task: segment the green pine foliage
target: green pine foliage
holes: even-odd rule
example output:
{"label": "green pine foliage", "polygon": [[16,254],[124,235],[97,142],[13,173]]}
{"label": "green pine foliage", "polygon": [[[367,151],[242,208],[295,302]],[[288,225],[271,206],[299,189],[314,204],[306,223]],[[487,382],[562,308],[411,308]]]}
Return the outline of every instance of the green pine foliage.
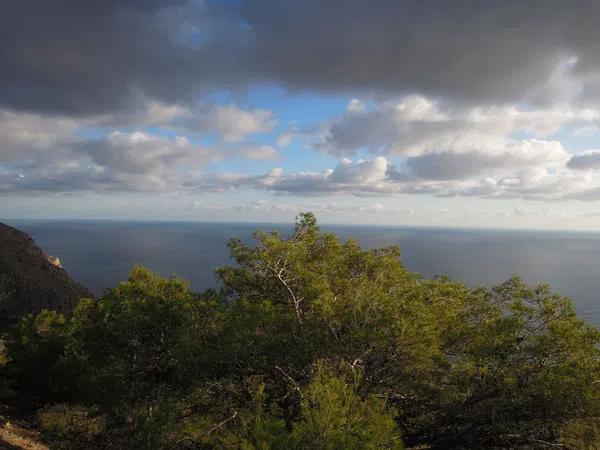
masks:
{"label": "green pine foliage", "polygon": [[403,269],[396,246],[365,251],[353,240],[342,242],[333,234],[321,232],[312,213],[301,214],[291,237],[257,231],[255,247],[234,239],[228,244],[236,265],[216,269],[224,288],[196,294],[179,278],[162,278],[141,267],[134,267],[128,280],[105,292],[99,300],[82,300],[69,319],[49,310],[24,320],[5,334],[1,373],[22,395],[36,395],[45,406],[37,415],[53,448],[294,449],[526,449],[543,448],[600,449],[600,333],[577,318],[570,301],[542,285],[531,288],[516,276],[494,289],[470,289],[445,277],[426,279]]}

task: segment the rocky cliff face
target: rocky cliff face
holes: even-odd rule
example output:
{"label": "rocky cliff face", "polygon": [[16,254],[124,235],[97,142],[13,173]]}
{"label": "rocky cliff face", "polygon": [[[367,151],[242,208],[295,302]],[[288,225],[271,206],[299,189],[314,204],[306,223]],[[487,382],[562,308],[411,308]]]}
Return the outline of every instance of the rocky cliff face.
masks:
{"label": "rocky cliff face", "polygon": [[0,223],[0,329],[19,320],[23,316],[31,313],[36,314],[45,309],[50,309],[69,314],[81,298],[92,297],[91,293],[83,286],[73,281],[61,266],[59,259],[45,254],[27,234],[4,224]]}

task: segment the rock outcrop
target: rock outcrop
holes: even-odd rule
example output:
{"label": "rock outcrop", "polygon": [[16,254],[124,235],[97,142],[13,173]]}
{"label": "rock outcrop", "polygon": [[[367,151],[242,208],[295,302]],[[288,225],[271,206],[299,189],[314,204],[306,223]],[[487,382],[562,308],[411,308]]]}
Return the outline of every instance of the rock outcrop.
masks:
{"label": "rock outcrop", "polygon": [[59,259],[45,254],[27,234],[4,224],[0,223],[0,329],[14,323],[27,314],[36,314],[45,309],[55,310],[66,314],[70,313],[81,298],[93,296],[86,288],[72,280],[61,266]]}

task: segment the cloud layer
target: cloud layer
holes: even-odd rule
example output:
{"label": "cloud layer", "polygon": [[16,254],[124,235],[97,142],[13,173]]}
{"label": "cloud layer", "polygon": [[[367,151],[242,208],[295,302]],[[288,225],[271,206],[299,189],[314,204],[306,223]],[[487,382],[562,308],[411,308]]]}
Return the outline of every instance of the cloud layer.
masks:
{"label": "cloud layer", "polygon": [[212,87],[236,88],[257,82],[277,82],[291,87],[328,90],[351,90],[401,94],[414,93],[471,102],[512,102],[527,99],[541,103],[562,95],[567,89],[580,100],[597,99],[600,87],[600,64],[598,54],[600,5],[594,0],[578,1],[576,5],[558,0],[510,0],[497,4],[472,0],[457,0],[450,3],[427,0],[379,0],[375,2],[340,0],[291,2],[274,0],[247,0],[242,2],[125,0],[117,2],[65,0],[51,3],[28,0],[9,0],[3,3],[0,24],[4,38],[1,43],[0,103],[12,108],[85,115],[133,109],[140,99],[149,98],[169,103],[190,99],[193,94]]}
{"label": "cloud layer", "polygon": [[[35,195],[60,192],[224,192],[254,190],[280,195],[334,195],[379,196],[410,193],[443,197],[466,196],[493,199],[563,200],[600,200],[600,49],[600,5],[597,1],[509,0],[503,2],[411,0],[338,0],[318,1],[244,0],[237,2],[186,0],[59,1],[9,0],[2,4],[0,21],[0,193]],[[238,100],[255,87],[278,86],[288,95],[336,96],[349,99],[345,112],[298,125],[287,110],[283,121],[274,109]],[[587,150],[569,148],[575,138],[588,139]]]}

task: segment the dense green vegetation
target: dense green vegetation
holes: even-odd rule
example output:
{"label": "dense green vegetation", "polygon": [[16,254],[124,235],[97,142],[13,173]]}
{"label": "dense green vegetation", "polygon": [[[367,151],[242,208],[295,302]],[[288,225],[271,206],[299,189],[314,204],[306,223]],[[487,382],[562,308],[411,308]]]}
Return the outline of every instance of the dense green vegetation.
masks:
{"label": "dense green vegetation", "polygon": [[600,448],[600,332],[577,319],[570,301],[541,285],[532,289],[515,277],[494,289],[470,289],[447,278],[425,279],[402,268],[397,247],[363,251],[355,241],[340,242],[335,235],[320,232],[313,214],[302,214],[291,237],[257,232],[255,248],[233,239],[228,246],[237,265],[216,270],[224,289],[195,294],[178,278],[162,278],[139,266],[132,270],[130,278],[94,301],[82,300],[70,319],[50,311],[25,319],[5,335],[6,347],[2,373],[19,392],[37,396],[46,406],[38,411],[39,421],[55,448],[342,449]]}

